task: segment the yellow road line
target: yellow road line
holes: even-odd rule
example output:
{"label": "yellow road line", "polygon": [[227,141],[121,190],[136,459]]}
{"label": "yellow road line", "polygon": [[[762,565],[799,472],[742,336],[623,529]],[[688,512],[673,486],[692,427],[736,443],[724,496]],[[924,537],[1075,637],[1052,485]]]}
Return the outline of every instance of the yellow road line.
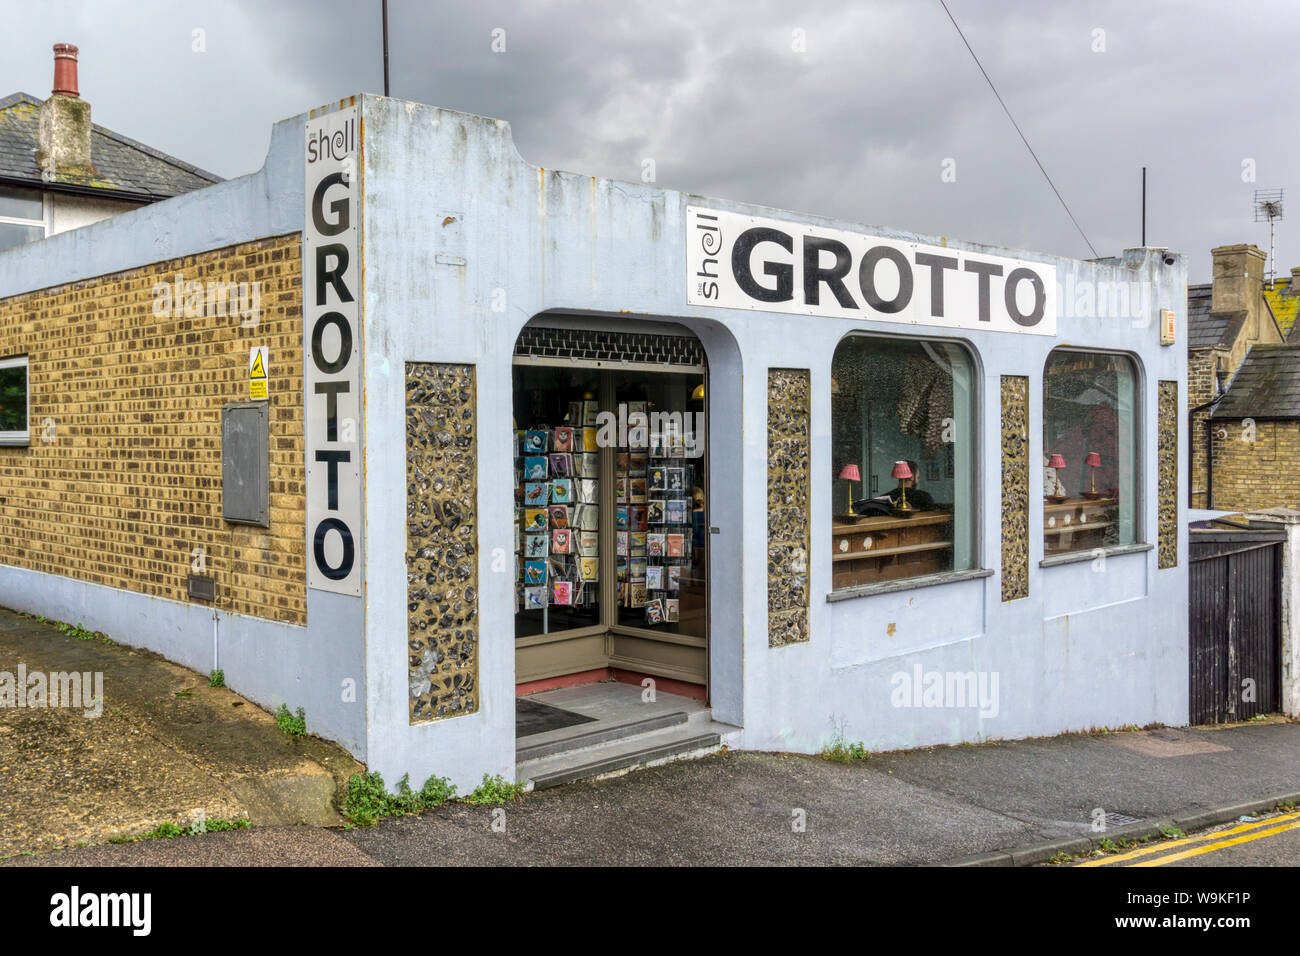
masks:
{"label": "yellow road line", "polygon": [[1075,865],[1081,867],[1092,867],[1110,865],[1154,853],[1161,853],[1176,848],[1251,830],[1257,827],[1275,824],[1290,820],[1300,819],[1300,810],[1289,814],[1249,822],[1233,828],[1154,844],[1103,858],[1093,859]]}
{"label": "yellow road line", "polygon": [[1267,829],[1260,830],[1230,839],[1204,846],[1191,849],[1165,857],[1133,864],[1136,867],[1159,866],[1179,860],[1207,853],[1295,829],[1300,828],[1300,820]]}

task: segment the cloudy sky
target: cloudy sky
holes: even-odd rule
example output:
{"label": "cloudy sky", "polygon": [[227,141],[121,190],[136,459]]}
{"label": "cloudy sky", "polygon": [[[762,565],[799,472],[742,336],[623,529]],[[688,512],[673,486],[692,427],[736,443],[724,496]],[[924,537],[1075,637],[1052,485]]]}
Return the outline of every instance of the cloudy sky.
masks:
{"label": "cloudy sky", "polygon": [[[651,157],[661,186],[877,224],[1086,258],[1092,254],[1016,134],[937,0],[664,0],[636,3],[389,0],[392,95],[508,120],[523,158],[537,165],[634,180]],[[1043,3],[1039,0],[948,0],[950,9],[1097,252],[1103,256],[1140,244],[1140,169],[1148,166],[1148,242],[1187,253],[1193,282],[1209,278],[1209,248],[1238,241],[1268,246],[1268,227],[1253,221],[1254,189],[1300,186],[1300,125],[1295,112],[1300,5],[1285,1],[1230,4],[1225,0]],[[49,95],[55,41],[81,46],[80,86],[97,122],[229,178],[260,168],[273,122],[349,94],[383,91],[379,0],[242,0],[19,3],[5,0],[7,29],[0,36],[0,91]],[[1278,228],[1277,257],[1283,275],[1300,262],[1300,215]]]}

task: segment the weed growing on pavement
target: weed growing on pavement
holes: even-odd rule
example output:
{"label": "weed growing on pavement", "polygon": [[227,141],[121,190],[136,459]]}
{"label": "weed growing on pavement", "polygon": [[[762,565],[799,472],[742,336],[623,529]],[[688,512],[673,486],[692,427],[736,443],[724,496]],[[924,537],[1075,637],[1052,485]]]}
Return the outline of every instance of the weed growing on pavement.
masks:
{"label": "weed growing on pavement", "polygon": [[444,777],[430,776],[418,792],[412,790],[409,783],[409,774],[404,774],[398,784],[395,795],[388,793],[381,774],[373,772],[355,773],[349,780],[344,802],[344,814],[354,826],[371,827],[381,818],[407,815],[438,806],[452,798],[457,788]]}
{"label": "weed growing on pavement", "polygon": [[153,839],[168,839],[208,832],[221,832],[246,829],[251,825],[249,820],[245,818],[230,820],[219,818],[204,819],[202,824],[186,828],[171,822],[164,822],[153,830],[134,836],[119,836],[109,840],[109,844],[124,844]]}
{"label": "weed growing on pavement", "polygon": [[284,733],[291,736],[303,736],[306,730],[305,708],[299,707],[296,712],[296,716],[290,712],[286,704],[282,703],[277,710],[275,716],[277,727]]}
{"label": "weed growing on pavement", "polygon": [[1185,833],[1179,827],[1168,825],[1161,826],[1161,834],[1166,838],[1176,839],[1185,837]]}
{"label": "weed growing on pavement", "polygon": [[870,755],[862,742],[847,743],[842,737],[837,736],[832,741],[830,745],[818,754],[821,758],[839,763],[849,763],[866,759]]}
{"label": "weed growing on pavement", "polygon": [[524,792],[527,784],[507,782],[501,775],[490,776],[485,773],[481,784],[469,795],[463,798],[463,802],[479,805],[500,805],[516,798]]}
{"label": "weed growing on pavement", "polygon": [[181,698],[186,698],[191,697],[193,693],[192,689],[182,689],[184,690],[175,691],[174,696]]}
{"label": "weed growing on pavement", "polygon": [[220,669],[213,669],[209,675],[209,688],[221,688],[225,687],[225,680],[224,671]]}

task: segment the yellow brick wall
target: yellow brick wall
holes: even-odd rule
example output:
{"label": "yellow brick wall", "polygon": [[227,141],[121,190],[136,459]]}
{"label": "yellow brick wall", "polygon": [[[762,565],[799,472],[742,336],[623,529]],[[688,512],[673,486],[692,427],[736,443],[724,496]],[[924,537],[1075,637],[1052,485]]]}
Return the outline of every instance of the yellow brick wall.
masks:
{"label": "yellow brick wall", "polygon": [[[1214,398],[1216,361],[1220,356],[1225,364],[1228,358],[1227,350],[1197,349],[1188,352],[1188,408],[1194,408]],[[1206,483],[1205,422],[1212,410],[1204,409],[1192,415],[1189,439],[1191,443],[1192,465],[1190,479],[1192,488],[1191,507],[1206,508]]]}
{"label": "yellow brick wall", "polygon": [[[305,625],[305,520],[302,397],[301,238],[296,234],[256,241],[0,300],[0,355],[28,354],[31,446],[0,449],[0,563],[186,602],[186,579],[196,547],[205,550],[207,570],[218,582],[218,604],[227,610]],[[253,345],[269,345],[270,439],[270,529],[228,524],[221,517],[221,405],[249,400],[248,355]],[[155,316],[155,283],[172,283],[179,273],[187,281],[260,282],[260,319],[249,329],[239,315]]]}
{"label": "yellow brick wall", "polygon": [[1300,421],[1260,421],[1254,423],[1252,433],[1249,421],[1215,421],[1212,438],[1213,466],[1212,508],[1245,511],[1276,507],[1300,508],[1300,475],[1293,465],[1300,460]]}

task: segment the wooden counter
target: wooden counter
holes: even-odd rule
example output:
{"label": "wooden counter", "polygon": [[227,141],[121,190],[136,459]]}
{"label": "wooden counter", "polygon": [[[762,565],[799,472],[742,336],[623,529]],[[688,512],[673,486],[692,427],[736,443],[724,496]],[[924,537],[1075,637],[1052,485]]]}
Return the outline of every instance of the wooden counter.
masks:
{"label": "wooden counter", "polygon": [[837,514],[832,527],[833,571],[833,587],[838,588],[935,573],[952,568],[952,514],[935,511],[917,511],[910,517],[878,516],[855,518]]}

